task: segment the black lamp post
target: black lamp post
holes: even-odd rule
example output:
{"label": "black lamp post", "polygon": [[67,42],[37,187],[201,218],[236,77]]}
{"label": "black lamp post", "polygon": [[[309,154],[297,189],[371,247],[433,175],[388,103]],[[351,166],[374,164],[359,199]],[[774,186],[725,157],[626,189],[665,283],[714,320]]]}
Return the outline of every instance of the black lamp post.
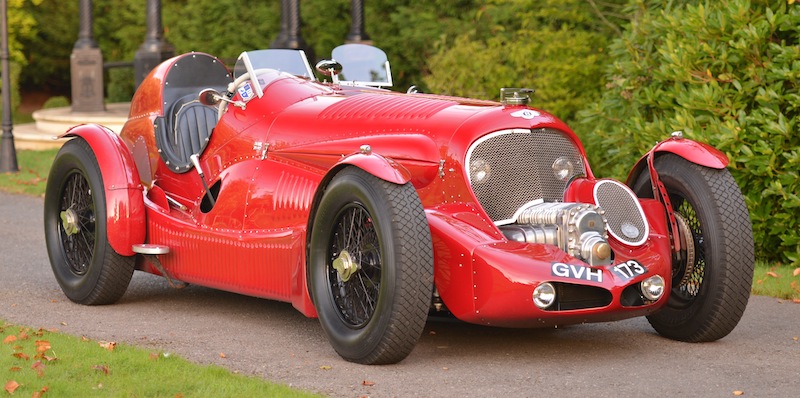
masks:
{"label": "black lamp post", "polygon": [[308,59],[313,61],[315,57],[312,50],[303,39],[300,31],[302,22],[301,23],[300,7],[299,0],[281,0],[281,30],[276,38],[270,45],[271,48],[304,49]]}
{"label": "black lamp post", "polygon": [[351,0],[351,26],[350,31],[346,39],[347,43],[369,43],[370,39],[365,31],[364,22],[364,7],[363,0]]}
{"label": "black lamp post", "polygon": [[174,56],[174,47],[165,40],[163,36],[163,27],[161,15],[161,0],[147,0],[146,20],[147,26],[147,30],[145,40],[135,54],[134,59],[135,83],[137,88],[150,71],[163,61]]}
{"label": "black lamp post", "polygon": [[0,62],[2,64],[2,141],[0,144],[0,172],[19,172],[14,142],[11,109],[11,97],[10,92],[11,86],[10,79],[7,14],[7,0],[0,0],[0,36]]}

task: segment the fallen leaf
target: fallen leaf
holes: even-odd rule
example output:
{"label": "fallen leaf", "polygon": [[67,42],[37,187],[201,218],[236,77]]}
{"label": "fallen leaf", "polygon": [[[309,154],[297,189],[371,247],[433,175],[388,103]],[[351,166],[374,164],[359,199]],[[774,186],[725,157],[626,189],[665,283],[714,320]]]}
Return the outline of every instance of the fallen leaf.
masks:
{"label": "fallen leaf", "polygon": [[41,398],[44,394],[46,392],[49,390],[49,387],[45,386],[39,391],[35,392],[32,394],[32,398]]}
{"label": "fallen leaf", "polygon": [[[17,366],[14,366],[8,369],[10,370],[8,371],[13,372],[18,372],[22,370],[22,368]],[[796,337],[795,340],[797,339]]]}
{"label": "fallen leaf", "polygon": [[158,360],[160,356],[158,353],[151,352],[149,355],[149,358],[152,360]]}
{"label": "fallen leaf", "polygon": [[16,381],[12,380],[9,380],[5,385],[5,389],[9,394],[13,394],[16,389],[20,386]]}
{"label": "fallen leaf", "polygon": [[320,369],[323,370],[331,370],[332,368],[332,366],[328,365],[324,365],[320,366]]}
{"label": "fallen leaf", "polygon": [[219,358],[224,358],[222,359],[226,358],[226,354],[224,352],[220,352],[219,356],[221,357]]}
{"label": "fallen leaf", "polygon": [[84,336],[81,336],[81,341],[86,342],[90,340]]}
{"label": "fallen leaf", "polygon": [[375,384],[374,382],[367,380],[363,380],[362,382],[362,386],[374,386]]}
{"label": "fallen leaf", "polygon": [[794,339],[792,340],[796,341],[800,340],[800,338],[796,336],[792,338]]}
{"label": "fallen leaf", "polygon": [[17,339],[17,337],[13,335],[8,335],[3,341],[4,344],[8,344],[16,341]]}
{"label": "fallen leaf", "polygon": [[735,396],[739,396],[744,395],[744,392],[743,391],[735,390],[737,391],[733,391],[733,395]]}
{"label": "fallen leaf", "polygon": [[26,354],[21,352],[16,352],[13,354],[11,354],[15,357],[19,359],[28,360],[29,358],[30,357]]}
{"label": "fallen leaf", "polygon": [[104,373],[107,375],[110,374],[110,370],[109,370],[108,366],[104,365],[93,365],[91,368],[91,369],[103,372]]}
{"label": "fallen leaf", "polygon": [[772,271],[770,271],[766,273],[766,275],[775,278],[779,278],[780,276],[776,273]]}
{"label": "fallen leaf", "polygon": [[51,346],[49,341],[41,340],[36,340],[35,344],[37,353],[42,353],[47,351],[51,349]]}
{"label": "fallen leaf", "polygon": [[117,343],[112,341],[112,342],[101,341],[97,343],[101,346],[100,347],[107,349],[109,351],[113,351],[115,348],[117,344]]}
{"label": "fallen leaf", "polygon": [[796,268],[793,272],[793,276],[797,276],[800,275],[800,267]]}
{"label": "fallen leaf", "polygon": [[800,298],[796,298],[791,301],[794,303],[800,304]]}
{"label": "fallen leaf", "polygon": [[18,336],[19,341],[20,340],[27,340],[29,337],[26,331],[25,330],[21,330]]}
{"label": "fallen leaf", "polygon": [[31,365],[31,369],[35,371],[40,378],[43,377],[44,373],[45,365],[40,361],[36,361]]}
{"label": "fallen leaf", "polygon": [[46,361],[50,362],[54,361],[58,359],[57,357],[43,356],[42,355],[42,359],[46,360]]}

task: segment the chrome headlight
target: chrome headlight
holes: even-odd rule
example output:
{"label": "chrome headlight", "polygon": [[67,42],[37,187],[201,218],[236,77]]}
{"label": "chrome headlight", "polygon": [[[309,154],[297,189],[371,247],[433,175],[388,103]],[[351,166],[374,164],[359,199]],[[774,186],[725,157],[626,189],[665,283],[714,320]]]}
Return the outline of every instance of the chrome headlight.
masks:
{"label": "chrome headlight", "polygon": [[657,301],[663,295],[665,287],[665,282],[663,278],[659,275],[655,275],[645,279],[640,283],[640,286],[642,294],[647,300],[653,301]]}
{"label": "chrome headlight", "polygon": [[556,297],[556,292],[555,287],[550,282],[545,282],[538,285],[534,290],[532,297],[535,305],[540,309],[545,309],[552,305],[555,301]]}
{"label": "chrome headlight", "polygon": [[567,181],[573,174],[575,168],[572,162],[568,159],[564,157],[558,157],[554,162],[551,167],[557,179],[563,181]]}
{"label": "chrome headlight", "polygon": [[470,176],[470,180],[472,184],[480,184],[484,183],[491,177],[492,171],[490,164],[482,158],[475,158],[470,161],[469,168]]}

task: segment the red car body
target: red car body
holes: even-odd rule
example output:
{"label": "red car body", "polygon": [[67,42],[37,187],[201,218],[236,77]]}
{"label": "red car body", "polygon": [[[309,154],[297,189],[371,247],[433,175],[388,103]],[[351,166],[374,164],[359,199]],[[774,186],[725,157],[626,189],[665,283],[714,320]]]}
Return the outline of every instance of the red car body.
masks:
{"label": "red car body", "polygon": [[[285,73],[260,70],[259,77],[264,95],[247,101],[245,106],[227,105],[203,136],[197,164],[202,174],[186,171],[194,168],[178,144],[176,97],[197,96],[201,89],[211,87],[221,91],[233,79],[222,62],[204,53],[184,54],[159,65],[144,80],[132,100],[130,117],[119,135],[100,126],[78,125],[65,135],[87,140],[102,171],[105,199],[107,240],[113,250],[124,257],[156,248],[155,254],[136,256],[135,269],[165,276],[171,280],[288,302],[309,318],[318,316],[308,282],[310,233],[322,196],[339,171],[353,166],[381,180],[395,184],[412,184],[424,209],[433,248],[432,308],[448,312],[464,322],[513,328],[609,321],[655,313],[668,302],[672,286],[675,239],[663,199],[628,199],[637,197],[623,184],[594,177],[577,134],[555,116],[515,101],[501,103],[418,93],[399,93],[373,87],[322,82]],[[553,243],[533,243],[509,238],[508,197],[519,210],[542,202],[599,205],[611,231],[592,249],[602,259],[609,248],[612,256],[596,265]],[[648,172],[648,161],[664,153],[672,153],[700,166],[722,170],[728,164],[725,155],[706,145],[674,136],[652,150],[634,167],[629,182]],[[534,290],[545,281],[557,287],[559,306],[544,309],[534,304]],[[527,190],[525,174],[538,173],[539,185],[555,184],[556,193],[517,199]],[[474,180],[492,173],[511,175],[504,188],[485,193]],[[642,298],[642,281],[656,275],[661,276],[665,293],[656,299]],[[472,176],[470,155],[478,167],[485,167],[481,156],[493,157],[491,166]],[[568,174],[563,180],[550,176],[559,161]],[[188,79],[177,74],[196,69],[203,79]],[[643,224],[631,229],[627,217],[642,218]],[[481,145],[495,145],[495,155],[485,155]],[[226,101],[243,105],[242,91]],[[628,239],[619,230],[647,235]],[[202,125],[208,110],[198,112]],[[567,160],[562,160],[561,148],[567,148]],[[174,155],[164,154],[170,144]]]}

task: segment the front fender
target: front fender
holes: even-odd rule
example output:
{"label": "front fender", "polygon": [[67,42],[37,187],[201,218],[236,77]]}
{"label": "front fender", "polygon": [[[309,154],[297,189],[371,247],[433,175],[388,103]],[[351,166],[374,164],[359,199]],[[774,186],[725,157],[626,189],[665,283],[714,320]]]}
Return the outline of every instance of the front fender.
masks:
{"label": "front fender", "polygon": [[375,176],[386,181],[401,185],[411,181],[411,173],[404,167],[398,163],[390,159],[374,153],[362,153],[364,152],[350,155],[342,159],[335,165],[333,169],[339,169],[343,165],[352,165],[358,167]]}
{"label": "front fender", "polygon": [[143,195],[143,187],[139,179],[139,175],[131,154],[127,146],[117,134],[102,126],[94,124],[86,124],[72,128],[60,137],[80,137],[87,141],[97,159],[103,180],[107,213],[107,239],[111,247],[119,254],[125,256],[131,256],[135,254],[132,249],[132,245],[144,243],[146,234],[146,216]]}
{"label": "front fender", "polygon": [[675,154],[689,161],[705,167],[717,169],[723,169],[729,164],[729,160],[726,155],[717,149],[709,145],[678,136],[674,136],[657,144],[647,153],[639,159],[632,169],[627,178],[626,182],[628,186],[633,186],[639,176],[647,166],[647,159],[652,156],[654,158],[665,152]]}

